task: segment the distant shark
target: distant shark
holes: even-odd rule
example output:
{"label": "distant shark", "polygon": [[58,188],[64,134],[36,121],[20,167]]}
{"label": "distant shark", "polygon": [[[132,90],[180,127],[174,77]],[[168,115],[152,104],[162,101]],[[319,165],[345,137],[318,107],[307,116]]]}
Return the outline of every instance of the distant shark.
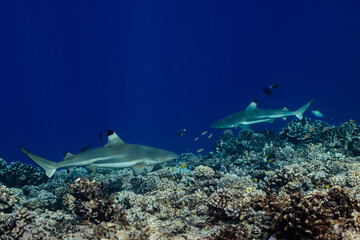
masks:
{"label": "distant shark", "polygon": [[66,153],[65,158],[59,162],[54,162],[40,157],[28,151],[20,146],[20,150],[28,156],[28,157],[45,170],[46,175],[50,178],[58,168],[71,168],[81,166],[93,170],[97,168],[124,168],[131,167],[135,175],[140,175],[146,165],[154,165],[168,161],[177,157],[178,155],[169,151],[141,145],[125,143],[116,133],[109,129],[107,132],[108,137],[108,141],[105,146],[81,152],[77,154]]}
{"label": "distant shark", "polygon": [[286,106],[282,110],[259,109],[257,106],[257,100],[255,100],[249,104],[247,108],[243,111],[237,112],[215,122],[210,126],[213,128],[235,128],[239,127],[245,130],[252,131],[249,126],[250,125],[263,122],[273,123],[276,118],[281,118],[285,120],[290,116],[296,116],[300,121],[303,117],[303,114],[314,100],[314,98],[302,107],[295,111],[289,111]]}

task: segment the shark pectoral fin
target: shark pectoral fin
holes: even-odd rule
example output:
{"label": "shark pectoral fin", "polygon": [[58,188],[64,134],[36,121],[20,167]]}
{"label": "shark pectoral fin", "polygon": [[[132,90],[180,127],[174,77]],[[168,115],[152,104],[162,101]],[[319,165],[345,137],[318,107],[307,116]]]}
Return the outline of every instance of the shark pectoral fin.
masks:
{"label": "shark pectoral fin", "polygon": [[270,123],[273,123],[275,119],[270,119],[264,122]]}
{"label": "shark pectoral fin", "polygon": [[106,143],[105,147],[119,144],[123,144],[125,143],[116,133],[111,130],[107,130],[108,140],[107,145]]}
{"label": "shark pectoral fin", "polygon": [[287,119],[287,117],[283,117],[282,119],[286,121]]}
{"label": "shark pectoral fin", "polygon": [[253,130],[247,125],[237,125],[243,129],[241,130],[247,130],[245,131],[253,132]]}
{"label": "shark pectoral fin", "polygon": [[96,170],[97,166],[95,165],[89,165],[85,167],[91,171],[91,172],[95,170]]}
{"label": "shark pectoral fin", "polygon": [[141,173],[144,169],[146,165],[144,164],[146,163],[139,163],[135,165],[134,165],[131,167],[135,176],[140,175]]}

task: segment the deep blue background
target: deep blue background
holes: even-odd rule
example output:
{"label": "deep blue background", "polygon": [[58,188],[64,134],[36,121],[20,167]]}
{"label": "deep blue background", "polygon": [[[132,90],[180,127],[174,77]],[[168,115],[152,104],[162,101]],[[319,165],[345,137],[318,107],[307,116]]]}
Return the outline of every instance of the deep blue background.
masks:
{"label": "deep blue background", "polygon": [[[0,156],[8,161],[29,161],[17,148],[18,144],[48,159],[57,161],[63,158],[65,151],[77,152],[85,145],[99,146],[106,143],[97,139],[100,128],[111,128],[127,142],[148,145],[171,150],[181,153],[185,145],[193,152],[202,147],[211,150],[212,142],[205,137],[196,142],[192,140],[202,132],[208,130],[211,123],[227,115],[244,109],[253,99],[259,98],[259,108],[281,108],[286,105],[291,110],[297,109],[316,95],[316,100],[308,110],[318,109],[335,124],[351,119],[360,119],[359,103],[360,71],[360,1],[236,1],[22,1],[0,1],[0,130]],[[273,83],[280,83],[280,88],[271,96],[266,96],[260,89]],[[277,130],[286,123],[278,119],[274,125],[264,123],[252,128],[258,130],[268,127]],[[178,137],[177,132],[182,128],[189,129],[183,137]],[[214,136],[218,138],[222,130],[214,130]],[[305,116],[314,117],[309,110]]]}

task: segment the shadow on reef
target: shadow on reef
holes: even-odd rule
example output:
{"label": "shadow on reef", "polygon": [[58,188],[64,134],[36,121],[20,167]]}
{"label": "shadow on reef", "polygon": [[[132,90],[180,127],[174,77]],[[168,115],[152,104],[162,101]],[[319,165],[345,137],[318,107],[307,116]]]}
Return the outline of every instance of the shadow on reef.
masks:
{"label": "shadow on reef", "polygon": [[174,240],[255,239],[274,240],[297,239],[360,239],[360,155],[359,147],[360,135],[360,127],[354,122],[343,123],[339,126],[331,126],[324,122],[306,119],[292,121],[281,130],[279,136],[268,130],[256,133],[240,131],[236,137],[232,131],[226,130],[214,144],[213,151],[204,155],[183,154],[174,160],[153,168],[147,167],[142,175],[134,176],[130,169],[115,170],[99,169],[91,173],[80,167],[68,173],[64,170],[57,171],[51,179],[46,178],[42,171],[21,163],[14,163],[7,165],[4,161],[0,161],[0,180],[4,185],[0,185],[0,225],[1,239],[118,239],[170,239]]}

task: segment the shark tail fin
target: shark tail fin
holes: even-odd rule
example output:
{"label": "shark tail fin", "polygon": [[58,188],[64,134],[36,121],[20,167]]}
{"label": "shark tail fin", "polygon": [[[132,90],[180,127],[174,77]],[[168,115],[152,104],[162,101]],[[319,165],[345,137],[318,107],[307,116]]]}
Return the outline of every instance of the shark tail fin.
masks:
{"label": "shark tail fin", "polygon": [[314,100],[316,98],[312,98],[309,102],[297,110],[295,111],[295,115],[298,119],[302,120],[303,118],[303,114],[311,104]]}
{"label": "shark tail fin", "polygon": [[49,178],[54,174],[57,169],[57,163],[40,157],[28,151],[22,147],[20,145],[20,150],[24,153],[33,161],[38,165],[45,170],[46,176],[50,177]]}

